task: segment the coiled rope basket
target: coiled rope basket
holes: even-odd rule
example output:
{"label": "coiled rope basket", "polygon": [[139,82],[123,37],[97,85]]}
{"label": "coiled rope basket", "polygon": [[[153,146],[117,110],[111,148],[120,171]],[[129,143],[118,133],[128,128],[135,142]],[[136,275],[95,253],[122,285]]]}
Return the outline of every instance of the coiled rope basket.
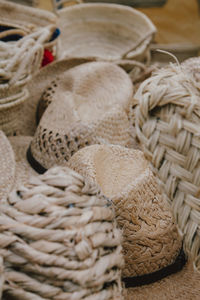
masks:
{"label": "coiled rope basket", "polygon": [[0,205],[0,236],[1,240],[0,255],[4,261],[4,270],[3,275],[5,279],[3,290],[4,299],[37,300],[47,299],[62,300],[77,300],[81,299],[88,300],[102,299],[107,300],[121,300],[121,268],[123,264],[123,259],[121,251],[121,231],[117,229],[112,206],[110,201],[100,194],[99,189],[94,185],[89,185],[82,176],[68,168],[54,167],[41,176],[31,178],[26,185],[11,193],[7,200],[3,201]]}
{"label": "coiled rope basket", "polygon": [[173,211],[181,233],[184,235],[184,243],[185,249],[192,259],[196,268],[200,271],[200,86],[193,76],[191,72],[179,65],[171,64],[165,68],[158,70],[153,76],[142,83],[139,88],[134,97],[137,104],[135,111],[135,121],[136,133],[146,157],[150,160],[154,171],[158,176],[159,181],[166,198],[172,205]]}

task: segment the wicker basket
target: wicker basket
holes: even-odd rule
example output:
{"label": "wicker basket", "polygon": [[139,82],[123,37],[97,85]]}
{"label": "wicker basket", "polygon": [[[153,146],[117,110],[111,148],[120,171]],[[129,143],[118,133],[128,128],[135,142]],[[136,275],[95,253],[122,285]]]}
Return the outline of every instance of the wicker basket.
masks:
{"label": "wicker basket", "polygon": [[191,72],[188,72],[186,68],[174,64],[160,70],[149,79],[142,83],[135,96],[138,103],[135,112],[135,121],[137,136],[141,143],[145,154],[150,160],[154,170],[158,175],[160,185],[163,189],[167,199],[172,205],[174,214],[180,230],[184,237],[184,243],[186,251],[191,257],[197,269],[200,271],[200,202],[199,198],[200,184],[200,132],[199,128],[200,122],[200,104],[199,99],[200,95],[199,84],[194,78]]}
{"label": "wicker basket", "polygon": [[60,57],[92,57],[103,60],[114,61],[124,59],[135,60],[145,62],[149,61],[149,46],[156,31],[155,27],[147,16],[136,10],[122,5],[112,4],[94,3],[96,4],[84,4],[69,6],[58,11],[59,19],[58,21],[59,27],[64,34],[61,34],[61,50]]}
{"label": "wicker basket", "polygon": [[67,168],[55,167],[42,176],[32,177],[26,185],[11,193],[7,201],[0,204],[1,213],[0,217],[1,237],[0,254],[4,259],[4,272],[5,280],[3,296],[7,299],[49,299],[56,300],[60,299],[122,300],[121,275],[121,268],[123,264],[121,241],[121,231],[117,229],[112,206],[110,201],[100,194],[99,189],[94,185],[87,184],[82,176]]}

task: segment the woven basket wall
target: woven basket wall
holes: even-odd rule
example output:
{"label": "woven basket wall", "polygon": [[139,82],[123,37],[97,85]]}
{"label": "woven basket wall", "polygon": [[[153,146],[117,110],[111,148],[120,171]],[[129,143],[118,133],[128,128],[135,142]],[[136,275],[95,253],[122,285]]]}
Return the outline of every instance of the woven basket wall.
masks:
{"label": "woven basket wall", "polygon": [[184,245],[187,252],[193,260],[195,266],[200,272],[200,168],[200,87],[190,72],[180,66],[172,65],[160,70],[151,77],[142,83],[135,96],[135,100],[138,104],[135,110],[135,123],[137,136],[147,157],[151,161],[154,171],[158,176],[160,184],[168,201],[172,204],[173,211],[181,233],[184,235]]}

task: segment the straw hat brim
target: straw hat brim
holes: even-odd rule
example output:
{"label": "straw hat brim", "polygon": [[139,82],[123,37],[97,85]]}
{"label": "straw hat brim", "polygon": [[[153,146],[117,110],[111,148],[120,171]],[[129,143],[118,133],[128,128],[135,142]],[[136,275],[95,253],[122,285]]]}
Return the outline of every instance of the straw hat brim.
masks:
{"label": "straw hat brim", "polygon": [[181,271],[180,271],[152,284],[146,285],[139,287],[132,288],[128,288],[124,290],[124,296],[125,300],[133,300],[131,299],[143,300],[198,300],[200,293],[200,273],[196,272],[193,268],[192,263],[188,262]]}
{"label": "straw hat brim", "polygon": [[14,137],[9,137],[8,139],[8,143],[10,143],[15,159],[15,176],[13,188],[16,188],[21,185],[27,183],[28,179],[33,175],[37,175],[37,172],[32,169],[27,160],[26,157],[27,150],[29,146],[32,139],[32,137],[24,136],[16,136]]}
{"label": "straw hat brim", "polygon": [[27,136],[33,136],[35,132],[37,126],[36,117],[37,106],[43,92],[49,86],[53,79],[61,75],[61,74],[74,67],[87,62],[94,61],[94,58],[81,59],[76,58],[72,59],[66,59],[54,62],[41,69],[31,80],[28,85],[29,95],[29,99],[24,103],[23,107],[20,112],[19,116],[20,124],[20,135]]}

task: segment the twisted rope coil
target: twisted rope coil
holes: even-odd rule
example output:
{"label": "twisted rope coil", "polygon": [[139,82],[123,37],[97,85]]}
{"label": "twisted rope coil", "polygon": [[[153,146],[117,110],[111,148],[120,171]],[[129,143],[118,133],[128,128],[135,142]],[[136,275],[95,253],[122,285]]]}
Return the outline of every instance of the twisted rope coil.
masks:
{"label": "twisted rope coil", "polygon": [[180,66],[171,65],[154,73],[152,77],[143,82],[135,95],[135,99],[138,104],[135,110],[135,124],[137,137],[141,143],[144,152],[151,162],[154,171],[158,176],[159,183],[163,190],[166,198],[172,205],[173,211],[181,233],[184,235],[184,243],[185,249],[192,259],[196,268],[200,271],[200,201],[199,197],[200,185],[200,132],[199,128],[200,116],[200,87],[196,80],[194,80],[193,75],[189,73]]}
{"label": "twisted rope coil", "polygon": [[27,185],[11,193],[8,199],[1,204],[0,227],[0,235],[1,241],[0,254],[4,261],[4,275],[5,279],[4,290],[5,295],[23,299],[72,299],[76,300],[81,299],[121,299],[121,269],[123,262],[121,250],[121,233],[116,227],[113,210],[106,198],[100,194],[98,188],[90,185],[85,182],[82,176],[67,168],[56,167],[47,171],[44,175],[32,178]]}

